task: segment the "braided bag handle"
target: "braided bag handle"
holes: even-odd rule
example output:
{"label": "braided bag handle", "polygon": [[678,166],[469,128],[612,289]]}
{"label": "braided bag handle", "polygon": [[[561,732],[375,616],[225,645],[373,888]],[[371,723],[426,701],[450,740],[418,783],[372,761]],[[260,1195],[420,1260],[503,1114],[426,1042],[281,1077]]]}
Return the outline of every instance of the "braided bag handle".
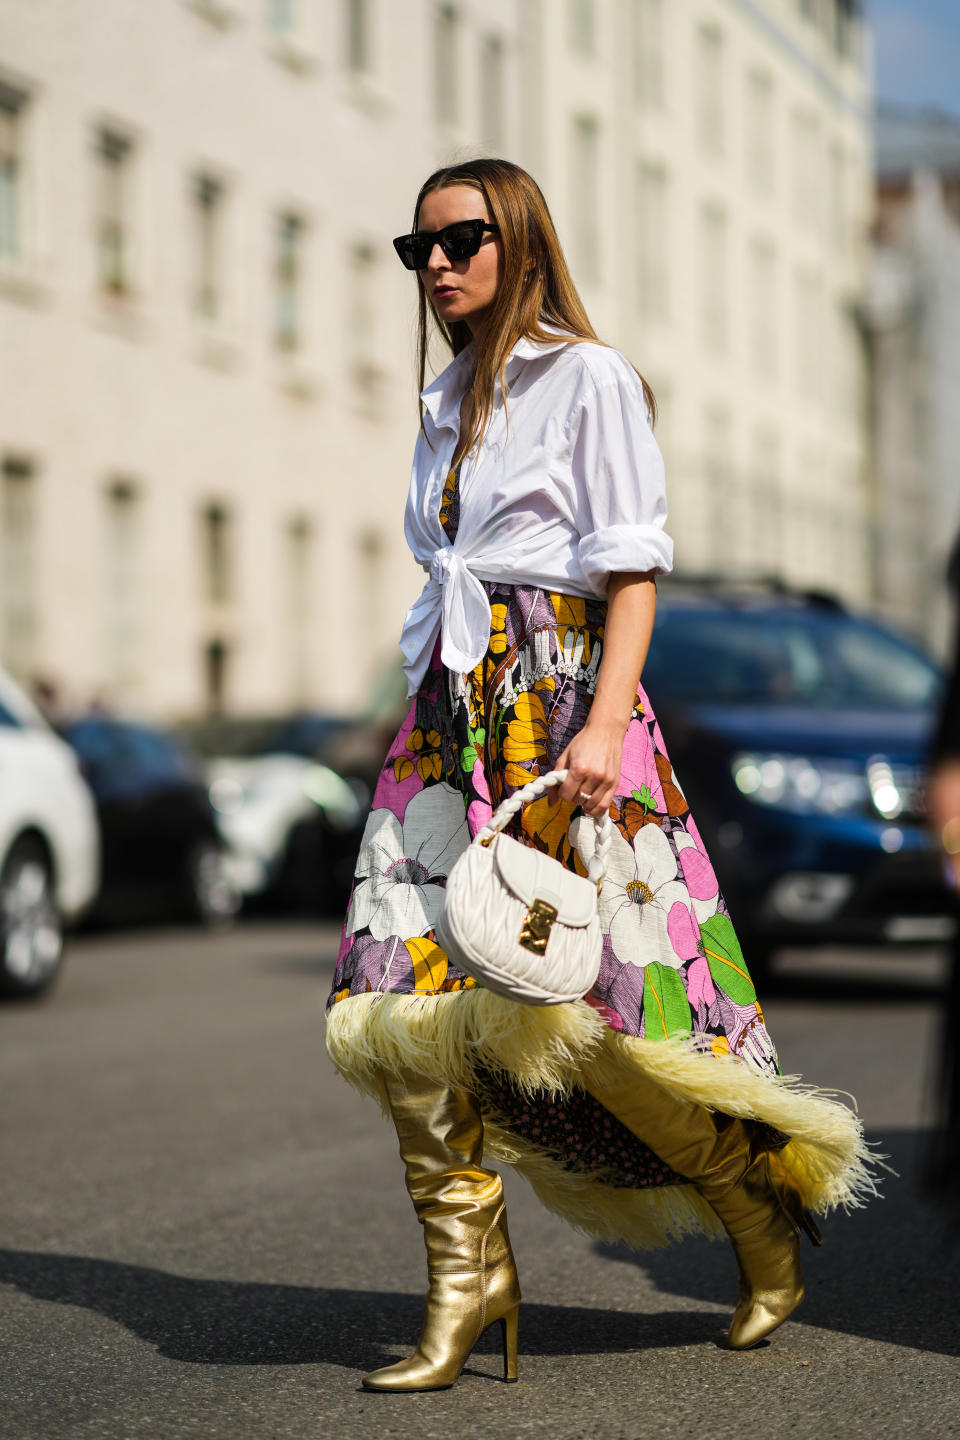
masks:
{"label": "braided bag handle", "polygon": [[[546,791],[563,783],[568,777],[568,769],[559,769],[537,777],[501,803],[487,824],[475,835],[475,843],[487,845],[525,805],[543,795]],[[613,832],[609,814],[605,812],[599,817],[594,817],[596,836],[595,850],[588,863],[588,878],[600,889],[606,870],[607,859],[613,839]]]}

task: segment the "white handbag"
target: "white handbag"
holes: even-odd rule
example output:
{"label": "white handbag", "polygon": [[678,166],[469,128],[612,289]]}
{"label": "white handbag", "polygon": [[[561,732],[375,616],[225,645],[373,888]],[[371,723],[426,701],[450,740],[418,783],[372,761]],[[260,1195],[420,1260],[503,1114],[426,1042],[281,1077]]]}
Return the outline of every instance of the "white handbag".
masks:
{"label": "white handbag", "polygon": [[612,839],[612,826],[608,814],[595,818],[596,846],[588,864],[588,878],[579,875],[552,858],[500,831],[523,806],[566,779],[568,771],[558,770],[537,778],[505,801],[454,864],[447,879],[443,912],[434,933],[450,960],[485,987],[509,999],[535,1005],[557,1004],[582,998],[596,981],[601,961],[602,937],[598,913],[598,896]]}

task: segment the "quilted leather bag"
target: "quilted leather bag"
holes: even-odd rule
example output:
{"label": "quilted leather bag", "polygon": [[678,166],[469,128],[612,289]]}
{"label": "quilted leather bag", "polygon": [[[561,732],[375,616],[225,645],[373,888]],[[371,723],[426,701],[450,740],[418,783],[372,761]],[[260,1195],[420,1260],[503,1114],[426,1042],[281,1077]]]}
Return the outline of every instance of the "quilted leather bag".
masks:
{"label": "quilted leather bag", "polygon": [[558,1004],[582,998],[595,982],[600,968],[602,937],[598,914],[598,896],[612,839],[612,829],[608,814],[595,818],[596,844],[588,866],[589,879],[576,874],[556,860],[500,832],[521,807],[567,779],[567,770],[557,770],[536,779],[505,801],[454,864],[447,879],[443,913],[436,927],[437,940],[451,961],[485,987],[511,1000],[534,1005]]}

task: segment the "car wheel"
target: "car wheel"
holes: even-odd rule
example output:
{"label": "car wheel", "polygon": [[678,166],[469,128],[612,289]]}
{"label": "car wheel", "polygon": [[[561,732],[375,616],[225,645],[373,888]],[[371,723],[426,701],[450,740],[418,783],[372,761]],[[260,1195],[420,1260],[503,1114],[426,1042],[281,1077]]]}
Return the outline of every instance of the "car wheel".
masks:
{"label": "car wheel", "polygon": [[227,860],[223,849],[213,839],[205,839],[197,843],[189,854],[187,865],[187,900],[191,917],[203,924],[213,926],[230,924],[240,909],[242,897],[228,870]]}
{"label": "car wheel", "polygon": [[0,872],[0,995],[21,997],[37,995],[51,985],[60,968],[63,948],[63,929],[55,898],[51,863],[42,841],[26,836],[14,842]]}

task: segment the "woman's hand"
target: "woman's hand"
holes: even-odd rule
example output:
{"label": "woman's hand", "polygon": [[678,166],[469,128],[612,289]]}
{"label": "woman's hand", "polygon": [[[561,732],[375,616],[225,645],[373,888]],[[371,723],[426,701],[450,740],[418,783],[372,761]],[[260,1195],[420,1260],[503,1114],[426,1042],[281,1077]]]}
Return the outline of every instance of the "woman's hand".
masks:
{"label": "woman's hand", "polygon": [[625,732],[624,727],[614,722],[595,721],[589,720],[558,758],[556,768],[569,770],[568,779],[553,791],[552,798],[577,802],[588,816],[597,817],[609,810],[615,796],[621,771],[621,759]]}
{"label": "woman's hand", "polygon": [[578,802],[588,816],[596,817],[608,810],[614,799],[620,777],[623,743],[637,697],[637,687],[652,633],[656,596],[655,571],[619,573],[610,576],[602,659],[587,723],[559,757],[556,768],[567,768],[570,772],[567,781],[552,793],[558,799]]}

